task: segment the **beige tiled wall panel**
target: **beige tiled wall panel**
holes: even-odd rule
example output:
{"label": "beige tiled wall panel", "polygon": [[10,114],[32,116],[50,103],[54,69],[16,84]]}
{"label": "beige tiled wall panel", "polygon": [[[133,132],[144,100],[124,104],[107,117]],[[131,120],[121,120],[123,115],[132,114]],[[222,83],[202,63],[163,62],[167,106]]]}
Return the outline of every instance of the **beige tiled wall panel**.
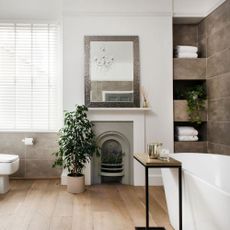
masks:
{"label": "beige tiled wall panel", "polygon": [[[52,164],[54,160],[52,153],[58,150],[57,137],[58,139],[57,133],[11,133],[8,132],[4,133],[0,133],[0,153],[15,154],[19,155],[20,159],[20,166],[18,171],[12,176],[18,178],[55,178],[60,177],[61,169],[52,168]],[[26,137],[33,137],[35,141],[34,145],[30,146],[26,146],[22,141]]]}
{"label": "beige tiled wall panel", "polygon": [[202,25],[200,25],[205,31],[207,43],[206,49],[207,49],[207,79],[208,99],[209,97],[208,106],[208,151],[211,153],[227,154],[230,155],[230,85],[230,0],[227,0],[204,20],[202,21]]}
{"label": "beige tiled wall panel", "polygon": [[[187,108],[187,101],[185,100],[174,100],[174,121],[189,121],[189,118],[187,110],[188,106]],[[201,113],[202,121],[207,121],[207,112],[206,110]]]}
{"label": "beige tiled wall panel", "polygon": [[198,29],[197,25],[178,25],[174,24],[173,27],[173,43],[174,47],[177,45],[184,45],[197,46],[198,42],[197,29]]}
{"label": "beige tiled wall panel", "polygon": [[230,97],[230,72],[222,75],[218,75],[218,76],[207,79],[207,86],[208,96],[209,100],[216,99],[224,97]]}
{"label": "beige tiled wall panel", "polygon": [[219,144],[215,143],[208,142],[208,152],[213,153],[223,154],[226,155],[230,155],[230,146],[228,145]]}
{"label": "beige tiled wall panel", "polygon": [[60,169],[54,168],[52,168],[53,161],[51,160],[36,160],[28,159],[25,164],[26,172],[26,173],[25,177],[28,178],[56,178],[60,173]]}
{"label": "beige tiled wall panel", "polygon": [[219,7],[206,18],[206,27],[207,33],[210,37],[212,35],[223,28],[225,28],[230,22],[230,1],[228,0],[226,0],[224,4],[223,4]]}
{"label": "beige tiled wall panel", "polygon": [[198,142],[175,142],[174,145],[175,145],[174,148],[175,152],[185,152],[202,153],[206,153],[207,151],[207,143],[205,140],[204,142],[200,141]]}
{"label": "beige tiled wall panel", "polygon": [[223,74],[229,72],[230,72],[230,46],[229,48],[222,51],[223,52],[218,52],[207,59],[207,78]]}
{"label": "beige tiled wall panel", "polygon": [[173,68],[173,75],[175,80],[180,80],[187,79],[185,80],[196,79],[206,79],[206,60],[205,58],[193,59],[188,59],[176,58],[174,59]]}
{"label": "beige tiled wall panel", "polygon": [[13,154],[19,155],[20,157],[20,159],[25,159],[25,152],[26,148],[23,142],[21,141],[23,140],[25,136],[24,133],[0,133],[0,153]]}
{"label": "beige tiled wall panel", "polygon": [[225,145],[226,145],[230,146],[230,122],[225,122],[217,121],[219,122],[209,121],[208,126],[208,140],[212,143],[220,144]]}
{"label": "beige tiled wall panel", "polygon": [[220,52],[230,47],[230,22],[229,25],[228,25],[215,33],[212,35],[208,36],[207,41],[207,56],[209,57],[216,54],[218,52]]}
{"label": "beige tiled wall panel", "polygon": [[198,26],[198,45],[199,57],[204,58],[208,57],[207,56],[207,42],[206,29],[205,20],[202,20],[200,24]]}
{"label": "beige tiled wall panel", "polygon": [[[209,103],[208,109],[209,119],[210,122],[215,121],[223,122],[230,121],[230,97],[225,97],[227,98],[223,98],[214,100],[210,100]],[[230,132],[229,134],[229,139],[230,137]]]}

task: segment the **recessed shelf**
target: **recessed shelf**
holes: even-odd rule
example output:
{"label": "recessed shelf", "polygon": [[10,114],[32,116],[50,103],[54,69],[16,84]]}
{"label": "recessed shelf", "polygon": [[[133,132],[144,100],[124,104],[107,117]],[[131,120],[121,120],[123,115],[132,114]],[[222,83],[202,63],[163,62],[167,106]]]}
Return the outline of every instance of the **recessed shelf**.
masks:
{"label": "recessed shelf", "polygon": [[185,95],[187,91],[191,89],[199,86],[204,86],[202,87],[206,88],[206,80],[200,79],[192,79],[194,80],[188,79],[182,79],[184,80],[178,79],[179,80],[174,79],[173,84],[173,96],[174,100],[182,100],[186,99]]}
{"label": "recessed shelf", "polygon": [[190,152],[199,153],[203,153],[207,152],[207,141],[198,141],[194,142],[184,141],[175,141],[174,144],[174,150],[176,153],[183,152]]}
{"label": "recessed shelf", "polygon": [[190,121],[184,122],[180,122],[174,121],[174,133],[175,139],[174,137],[175,142],[177,142],[176,131],[176,127],[179,126],[190,126],[195,128],[198,132],[198,136],[199,140],[198,142],[203,141],[207,141],[207,122],[202,122],[201,124],[191,123]]}
{"label": "recessed shelf", "polygon": [[173,72],[173,76],[174,80],[181,79],[179,80],[187,79],[185,80],[200,79],[206,79],[206,58],[193,58],[195,59],[187,58],[174,58],[173,63],[174,68]]}
{"label": "recessed shelf", "polygon": [[[189,123],[189,116],[187,110],[188,106],[187,105],[187,101],[185,100],[174,100],[174,121],[181,122],[188,121]],[[201,116],[202,121],[207,121],[207,110],[203,110],[205,111],[202,111]],[[206,109],[207,107],[207,100],[206,102]]]}

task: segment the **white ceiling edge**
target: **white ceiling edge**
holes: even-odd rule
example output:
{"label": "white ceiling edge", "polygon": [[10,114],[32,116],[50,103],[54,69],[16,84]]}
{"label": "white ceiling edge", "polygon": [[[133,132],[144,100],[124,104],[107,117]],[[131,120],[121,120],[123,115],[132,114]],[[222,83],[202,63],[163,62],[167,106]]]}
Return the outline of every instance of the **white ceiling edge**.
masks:
{"label": "white ceiling edge", "polygon": [[173,15],[174,20],[173,20],[175,24],[179,23],[181,24],[185,23],[184,24],[192,23],[191,24],[199,23],[202,19],[206,17],[222,4],[227,0],[217,0],[216,2],[208,7],[208,9],[202,12],[184,13],[186,12],[174,12]]}
{"label": "white ceiling edge", "polygon": [[211,13],[222,4],[227,0],[218,0],[220,1],[216,2],[216,4],[212,6],[209,10],[206,11],[208,12],[206,12],[204,17],[206,17]]}
{"label": "white ceiling edge", "polygon": [[75,13],[80,14],[98,14],[102,12],[104,14],[111,14],[109,13],[115,14],[119,13],[123,14],[127,13],[131,13],[135,12],[144,14],[149,12],[154,13],[172,13],[172,0],[145,0],[143,4],[143,0],[87,0],[62,0],[63,2],[63,10],[65,14],[71,13],[72,15],[75,11]]}
{"label": "white ceiling edge", "polygon": [[203,19],[205,17],[199,17],[195,16],[197,17],[173,17],[173,24],[196,24],[200,23]]}

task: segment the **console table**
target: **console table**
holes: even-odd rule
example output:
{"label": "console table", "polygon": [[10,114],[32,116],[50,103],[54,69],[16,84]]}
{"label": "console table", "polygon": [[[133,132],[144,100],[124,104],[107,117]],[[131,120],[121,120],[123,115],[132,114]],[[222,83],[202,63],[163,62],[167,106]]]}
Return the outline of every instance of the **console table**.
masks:
{"label": "console table", "polygon": [[139,230],[165,230],[165,228],[163,227],[149,227],[149,186],[148,169],[151,168],[177,168],[178,170],[178,176],[179,196],[179,230],[182,230],[182,189],[181,170],[181,162],[178,161],[172,158],[169,158],[169,161],[165,161],[157,159],[149,159],[148,154],[144,153],[139,153],[141,154],[134,154],[134,159],[135,159],[141,164],[145,167],[145,190],[146,218],[146,226],[144,227],[137,227],[134,229]]}

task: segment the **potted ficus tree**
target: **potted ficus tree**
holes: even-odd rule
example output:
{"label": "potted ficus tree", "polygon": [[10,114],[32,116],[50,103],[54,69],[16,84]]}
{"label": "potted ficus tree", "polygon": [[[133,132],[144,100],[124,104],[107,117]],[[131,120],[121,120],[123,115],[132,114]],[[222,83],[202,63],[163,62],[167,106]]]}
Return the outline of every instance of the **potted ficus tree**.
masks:
{"label": "potted ficus tree", "polygon": [[83,169],[88,161],[89,162],[93,154],[99,154],[99,150],[97,145],[96,140],[95,134],[92,128],[94,124],[88,120],[87,115],[87,107],[83,105],[76,105],[76,110],[69,112],[65,112],[64,121],[64,126],[59,132],[59,138],[58,142],[59,146],[59,150],[55,153],[56,159],[53,166],[62,166],[67,169],[69,173],[67,179],[67,191],[73,193],[82,193],[85,189],[85,179],[83,173]]}

